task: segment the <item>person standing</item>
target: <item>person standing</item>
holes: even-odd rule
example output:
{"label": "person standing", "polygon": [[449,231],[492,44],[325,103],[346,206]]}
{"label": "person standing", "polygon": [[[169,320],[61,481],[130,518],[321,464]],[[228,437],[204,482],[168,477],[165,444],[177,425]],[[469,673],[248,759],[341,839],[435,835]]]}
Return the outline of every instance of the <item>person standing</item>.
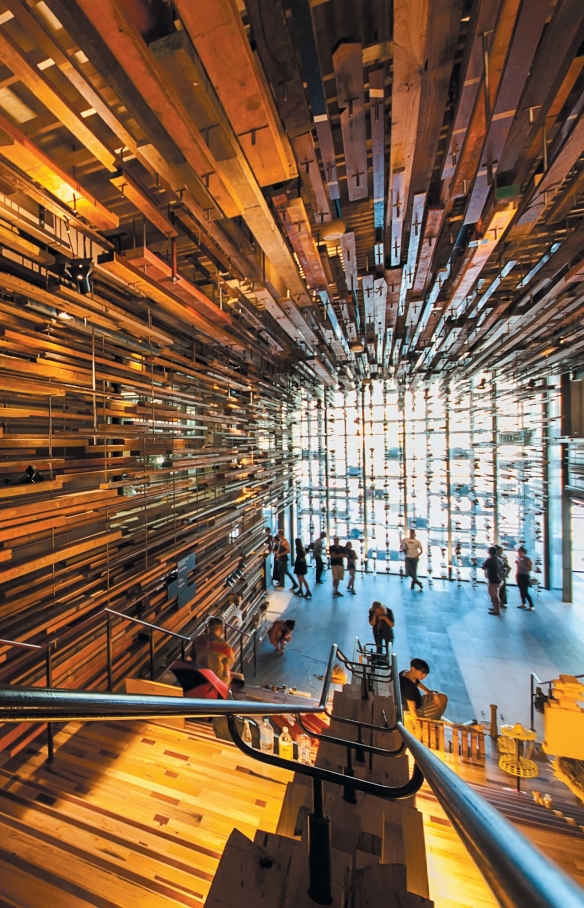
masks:
{"label": "person standing", "polygon": [[290,548],[289,544],[285,537],[284,530],[279,528],[277,536],[278,540],[278,551],[277,556],[279,580],[278,585],[283,588],[285,585],[285,576],[289,578],[292,584],[291,591],[295,592],[297,588],[296,582],[290,573],[288,567]]}
{"label": "person standing", "polygon": [[278,560],[279,546],[279,536],[276,534],[271,536],[271,550],[273,554],[272,583],[277,587],[280,583]]}
{"label": "person standing", "polygon": [[392,610],[383,606],[380,601],[374,601],[369,611],[369,622],[372,627],[374,640],[377,646],[377,650],[380,654],[383,650],[383,644],[389,645],[394,639],[394,632],[393,630],[395,622]]}
{"label": "person standing", "polygon": [[313,553],[316,564],[316,578],[315,582],[318,584],[323,584],[322,575],[324,568],[323,557],[324,541],[326,538],[326,533],[322,531],[314,543],[313,548]]}
{"label": "person standing", "polygon": [[488,594],[491,600],[492,606],[488,614],[499,615],[501,606],[499,594],[501,585],[505,576],[505,571],[503,563],[497,555],[497,550],[495,546],[488,547],[488,557],[481,566],[486,576],[488,587]]}
{"label": "person standing", "polygon": [[507,608],[507,586],[506,582],[507,578],[511,572],[511,568],[508,561],[507,557],[505,556],[503,548],[499,545],[495,546],[497,553],[497,557],[501,560],[504,571],[504,577],[500,587],[499,596],[501,608]]}
{"label": "person standing", "polygon": [[344,579],[344,559],[347,555],[347,549],[339,544],[339,536],[334,536],[333,543],[329,548],[329,552],[333,582],[333,597],[342,597],[343,595],[338,589],[340,581]]}
{"label": "person standing", "polygon": [[[295,540],[295,560],[293,570],[298,582],[297,594],[301,595],[308,599],[312,598],[311,593],[306,580],[307,568],[306,553],[300,537]],[[306,593],[302,593],[305,587]]]}
{"label": "person standing", "polygon": [[351,594],[356,595],[354,587],[355,575],[356,571],[357,553],[353,547],[351,542],[347,541],[345,548],[347,553],[347,569],[349,576],[349,581],[347,589]]}
{"label": "person standing", "polygon": [[534,605],[529,591],[530,581],[530,575],[533,565],[531,560],[527,555],[525,547],[521,546],[517,550],[517,556],[515,560],[516,570],[516,581],[519,591],[521,599],[521,604],[517,607],[521,609],[526,609],[526,602],[530,605],[526,610],[534,611]]}
{"label": "person standing", "polygon": [[409,538],[403,540],[401,548],[405,555],[405,574],[411,578],[411,589],[413,590],[417,584],[420,589],[424,589],[417,576],[419,558],[423,551],[423,547],[417,538],[413,529],[410,529]]}

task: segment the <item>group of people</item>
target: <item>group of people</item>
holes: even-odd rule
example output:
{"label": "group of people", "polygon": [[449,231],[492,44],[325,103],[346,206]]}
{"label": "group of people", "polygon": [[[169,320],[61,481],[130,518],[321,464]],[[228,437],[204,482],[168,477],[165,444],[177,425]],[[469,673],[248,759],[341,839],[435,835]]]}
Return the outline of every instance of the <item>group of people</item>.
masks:
{"label": "group of people", "polygon": [[[488,550],[488,556],[482,566],[487,582],[488,593],[491,603],[489,614],[497,616],[501,614],[501,609],[507,608],[507,588],[506,581],[512,570],[508,560],[501,546],[491,546]],[[531,572],[533,565],[524,546],[519,546],[516,551],[515,566],[515,577],[521,601],[517,608],[533,612],[535,608],[529,590],[531,583]]]}
{"label": "group of people", "polygon": [[[272,578],[276,589],[284,589],[286,576],[291,582],[290,591],[307,599],[313,598],[306,577],[308,572],[307,559],[307,549],[300,538],[295,539],[295,560],[292,568],[294,576],[290,575],[289,566],[290,546],[281,528],[274,537],[266,527],[266,543],[269,553],[273,553],[274,559]],[[357,561],[357,554],[350,541],[341,547],[339,537],[334,537],[333,543],[328,550],[333,581],[333,596],[340,597],[344,595],[339,589],[339,584],[344,578],[346,558],[349,578],[347,591],[355,595],[354,585]],[[326,555],[326,533],[322,532],[315,542],[308,545],[308,550],[312,550],[316,568],[315,582],[321,585]]]}

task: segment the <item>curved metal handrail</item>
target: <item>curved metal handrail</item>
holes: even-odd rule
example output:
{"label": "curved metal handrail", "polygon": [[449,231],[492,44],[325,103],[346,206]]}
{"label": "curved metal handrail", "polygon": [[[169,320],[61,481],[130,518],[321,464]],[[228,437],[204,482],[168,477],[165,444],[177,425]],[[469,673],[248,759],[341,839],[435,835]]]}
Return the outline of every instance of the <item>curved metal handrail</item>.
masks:
{"label": "curved metal handrail", "polygon": [[474,861],[503,908],[584,908],[584,891],[561,870],[555,866],[503,817],[427,748],[400,722],[398,728],[415,760]]}
{"label": "curved metal handrail", "polygon": [[[321,734],[308,729],[303,723],[300,714],[297,720],[298,724],[306,734],[315,739],[327,743],[365,752],[375,755],[394,757],[403,754],[406,748],[405,742],[402,740],[400,746],[395,750],[389,750],[372,745],[368,745],[362,742],[344,739],[333,736]],[[383,729],[383,731],[390,732],[392,729]],[[335,721],[338,717],[334,716]]]}
{"label": "curved metal handrail", "polygon": [[395,787],[386,786],[311,765],[283,759],[275,754],[269,754],[255,749],[246,744],[242,739],[236,725],[236,715],[232,711],[227,720],[231,737],[238,748],[245,754],[261,762],[314,778],[318,778],[323,782],[337,784],[379,797],[391,800],[397,800],[411,797],[419,791],[424,781],[424,777],[415,762],[411,778],[404,785]]}

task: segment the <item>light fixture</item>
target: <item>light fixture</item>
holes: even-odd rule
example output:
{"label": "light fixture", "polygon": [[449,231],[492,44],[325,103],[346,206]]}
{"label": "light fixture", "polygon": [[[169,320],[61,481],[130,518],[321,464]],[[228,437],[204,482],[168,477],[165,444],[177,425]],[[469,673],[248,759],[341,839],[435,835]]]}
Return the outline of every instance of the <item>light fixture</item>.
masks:
{"label": "light fixture", "polygon": [[319,226],[319,230],[321,239],[327,242],[337,241],[346,233],[346,223],[342,219],[339,218],[326,222]]}
{"label": "light fixture", "polygon": [[57,314],[57,318],[64,321],[71,320],[73,320],[74,317],[64,311],[59,311]]}
{"label": "light fixture", "polygon": [[90,278],[93,270],[93,261],[89,258],[71,260],[69,264],[69,272],[73,281],[77,284],[78,292],[84,295],[90,293],[92,289]]}

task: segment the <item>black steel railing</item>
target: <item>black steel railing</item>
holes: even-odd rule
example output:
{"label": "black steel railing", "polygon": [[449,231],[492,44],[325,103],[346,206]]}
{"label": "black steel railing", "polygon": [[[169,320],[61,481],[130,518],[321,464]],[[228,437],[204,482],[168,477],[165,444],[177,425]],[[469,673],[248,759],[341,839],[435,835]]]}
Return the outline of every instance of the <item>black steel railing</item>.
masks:
{"label": "black steel railing", "polygon": [[[235,718],[292,714],[297,715],[322,712],[326,707],[337,650],[332,646],[319,704],[314,706],[268,703],[253,701],[218,701],[29,688],[0,688],[0,721],[19,722],[23,721],[116,720],[148,719],[163,716],[226,716],[233,741],[247,755],[264,763],[310,776],[313,781],[313,809],[309,819],[309,897],[317,904],[332,904],[330,819],[324,812],[323,783],[327,782],[393,800],[409,797],[417,791],[425,778],[501,905],[512,908],[584,908],[584,891],[531,845],[528,840],[420,742],[404,727],[396,656],[391,655],[392,694],[395,702],[396,726],[379,728],[384,732],[396,728],[415,761],[411,778],[403,785],[394,787],[381,785],[315,766],[283,759],[275,754],[259,752],[242,740]],[[343,742],[346,747],[356,742]]]}

